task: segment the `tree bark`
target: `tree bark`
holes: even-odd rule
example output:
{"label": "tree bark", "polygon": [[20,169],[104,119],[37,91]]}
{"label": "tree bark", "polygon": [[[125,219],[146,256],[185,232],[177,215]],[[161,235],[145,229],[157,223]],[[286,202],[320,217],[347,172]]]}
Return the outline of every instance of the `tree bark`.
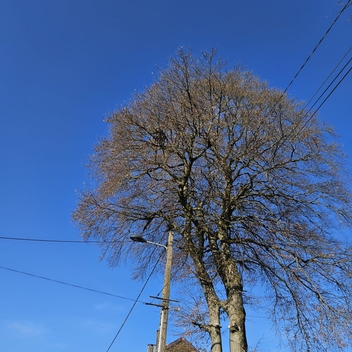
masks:
{"label": "tree bark", "polygon": [[211,347],[210,352],[222,352],[222,339],[221,334],[220,317],[220,313],[217,304],[215,309],[212,305],[208,305],[209,311],[209,323],[208,330],[211,340]]}
{"label": "tree bark", "polygon": [[[209,323],[203,327],[209,334],[211,341],[211,347],[210,352],[222,352],[222,341],[220,319],[220,302],[218,297],[213,286],[212,282],[203,266],[199,262],[197,266],[196,264],[196,269],[201,286],[202,286],[208,309],[209,315]],[[205,280],[199,279],[204,277],[208,278]]]}
{"label": "tree bark", "polygon": [[214,288],[213,283],[206,270],[203,262],[199,258],[193,248],[191,252],[191,256],[195,265],[196,275],[202,287],[203,291],[206,301],[208,309],[209,315],[209,323],[201,327],[208,332],[211,340],[211,347],[210,352],[222,352],[222,339],[221,334],[220,315],[220,311],[221,303],[218,297]]}
{"label": "tree bark", "polygon": [[[245,326],[246,315],[244,307],[243,296],[243,284],[241,274],[239,273],[237,264],[234,258],[231,257],[229,243],[223,242],[219,253],[218,270],[228,297],[222,307],[228,316],[229,322],[229,334],[230,352],[248,352],[248,347]],[[224,232],[219,232],[220,238],[224,238]]]}
{"label": "tree bark", "polygon": [[228,303],[226,311],[229,319],[229,334],[230,352],[247,352],[248,348],[246,336],[245,323],[245,310],[243,304],[242,293],[242,289],[239,293],[232,296],[231,302]]}

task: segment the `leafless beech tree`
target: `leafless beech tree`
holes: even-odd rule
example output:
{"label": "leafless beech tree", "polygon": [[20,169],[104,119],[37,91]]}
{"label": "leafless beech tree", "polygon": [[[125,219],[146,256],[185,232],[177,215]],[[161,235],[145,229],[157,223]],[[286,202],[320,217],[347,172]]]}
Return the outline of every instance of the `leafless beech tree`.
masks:
{"label": "leafless beech tree", "polygon": [[212,352],[222,352],[220,312],[228,317],[231,352],[247,352],[244,299],[250,299],[250,287],[260,287],[271,318],[287,336],[293,351],[333,351],[344,347],[350,340],[352,328],[351,291],[352,250],[340,240],[339,228],[351,225],[351,197],[344,168],[345,157],[336,143],[331,129],[309,114],[293,99],[263,82],[242,67],[228,68],[212,51],[197,58],[182,49],[160,73],[158,80],[109,117],[110,135],[98,144],[90,162],[94,183],[91,190],[83,191],[74,216],[85,239],[93,237],[101,240],[103,252],[115,266],[121,259],[133,258],[140,275],[159,255],[151,246],[131,245],[129,236],[142,233],[148,240],[165,243],[168,229],[175,231],[175,254],[174,269],[184,276],[194,275],[203,292],[207,308],[207,318],[193,323],[210,335]]}

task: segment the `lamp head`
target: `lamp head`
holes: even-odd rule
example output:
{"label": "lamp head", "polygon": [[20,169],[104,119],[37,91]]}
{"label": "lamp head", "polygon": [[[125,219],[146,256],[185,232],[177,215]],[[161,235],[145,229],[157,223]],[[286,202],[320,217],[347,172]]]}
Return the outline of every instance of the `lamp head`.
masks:
{"label": "lamp head", "polygon": [[131,236],[130,238],[132,241],[137,242],[145,243],[148,241],[141,236]]}

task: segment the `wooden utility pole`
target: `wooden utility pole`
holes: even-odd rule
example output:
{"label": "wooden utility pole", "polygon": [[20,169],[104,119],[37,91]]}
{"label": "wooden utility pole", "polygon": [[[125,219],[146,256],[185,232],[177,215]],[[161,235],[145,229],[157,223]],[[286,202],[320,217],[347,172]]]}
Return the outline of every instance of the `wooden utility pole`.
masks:
{"label": "wooden utility pole", "polygon": [[169,308],[170,294],[171,270],[172,266],[173,236],[173,231],[169,231],[168,237],[168,241],[166,251],[166,262],[164,276],[164,284],[162,292],[162,306],[160,320],[160,330],[157,352],[165,352],[166,344],[166,340]]}

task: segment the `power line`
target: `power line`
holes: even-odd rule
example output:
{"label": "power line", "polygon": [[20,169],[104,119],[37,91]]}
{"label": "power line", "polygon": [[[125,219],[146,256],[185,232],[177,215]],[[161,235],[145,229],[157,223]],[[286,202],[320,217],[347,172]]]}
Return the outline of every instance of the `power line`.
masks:
{"label": "power line", "polygon": [[345,10],[351,1],[352,0],[348,0],[348,1],[341,10],[335,19],[329,27],[323,36],[314,48],[310,54],[297,72],[294,76],[291,81],[283,92],[283,94],[286,93],[289,88],[308,62],[318,48],[325,38],[330,31],[333,27],[339,18]]}
{"label": "power line", "polygon": [[[297,72],[292,79],[285,89],[281,94],[278,99],[271,108],[267,114],[267,116],[269,115],[280,102],[283,98],[285,94],[303,69],[307,63],[313,55],[325,38],[330,31],[336,23],[339,18],[345,10],[351,3],[351,0],[348,0],[348,1],[341,10],[335,19],[326,31],[323,36],[314,48],[310,54]],[[319,109],[326,101],[341,82],[338,83],[338,84],[333,90],[319,107],[303,126],[305,126],[317,112]],[[289,134],[290,135],[298,128],[298,124]],[[310,102],[314,97],[317,93],[317,91],[309,101]],[[324,81],[323,85],[325,83],[328,78]],[[341,62],[344,58],[344,57],[339,61]],[[318,91],[319,91],[321,87],[319,87]],[[332,74],[331,72],[329,76]],[[347,54],[346,52],[345,57]]]}
{"label": "power line", "polygon": [[[162,254],[156,262],[147,279],[138,295],[135,300],[135,301],[132,306],[126,317],[122,323],[119,329],[109,346],[106,352],[110,352],[109,351],[117,338],[128,319],[145,288],[155,270],[162,256]],[[153,253],[155,250],[154,248]]]}
{"label": "power line", "polygon": [[[351,66],[349,69],[334,87],[322,102],[318,107],[301,126],[299,129],[299,126],[303,120],[299,121],[299,122],[291,131],[285,138],[285,140],[295,132],[297,136],[302,130],[317,113],[319,110],[323,105],[330,97],[337,88],[352,70]],[[329,86],[328,85],[328,89],[331,85],[341,73],[345,68],[347,65],[351,60],[349,60],[349,61],[344,67],[336,76]],[[313,105],[314,106],[320,99],[327,89],[324,90],[324,91]],[[309,117],[307,115],[307,114],[305,116]]]}
{"label": "power line", "polygon": [[[306,121],[302,124],[302,125],[298,130],[299,124],[295,127],[295,129],[291,131],[290,135],[296,130],[297,133],[300,133],[302,130],[317,113],[319,110],[330,97],[334,92],[337,88],[352,70],[352,66],[349,69],[336,84],[325,98]],[[319,101],[331,86],[342,73],[350,63],[352,59],[351,57],[348,62],[344,65],[342,69],[336,74],[334,78],[327,87],[320,95],[309,109],[306,114],[307,115]],[[324,81],[323,83],[315,93],[313,96],[314,97],[328,79],[331,75],[336,69],[347,55],[352,48],[352,47],[351,47],[342,58],[332,71]],[[308,101],[310,102],[313,98],[312,98]],[[306,107],[308,104],[307,102]]]}
{"label": "power line", "polygon": [[[330,92],[328,95],[315,111],[310,118],[311,119],[318,111],[327,100],[337,88],[347,76],[350,72],[351,72],[352,68],[351,66],[348,71],[345,74],[335,86]],[[308,119],[307,123],[309,121]]]}
{"label": "power line", "polygon": [[[352,49],[352,47],[351,46],[348,50],[336,65],[327,77],[316,91],[306,104],[304,108],[306,108],[317,94],[324,85],[335,71],[337,68],[342,62],[346,57]],[[319,97],[318,101],[320,99]],[[336,77],[335,78],[336,80]]]}
{"label": "power line", "polygon": [[[110,296],[126,300],[133,301],[136,303],[136,299],[129,298],[122,296],[102,291],[90,288],[84,287],[79,285],[73,284],[58,280],[49,278],[47,277],[37,275],[22,271],[6,267],[0,266],[0,269],[6,270],[8,271],[17,273],[33,277],[52,282],[58,283],[64,285],[73,287],[81,289]],[[139,301],[137,302],[147,304],[147,302]]]}
{"label": "power line", "polygon": [[[345,69],[352,60],[352,58],[349,59],[349,60],[344,66],[338,73],[335,77],[325,89],[316,100],[312,106],[311,106],[307,112],[307,114],[311,111],[318,102],[331,86],[340,75]],[[339,84],[338,84],[328,96],[329,97]],[[347,76],[349,70],[345,76],[344,76],[342,80]],[[327,79],[324,81],[325,83],[330,76],[330,75],[329,75]],[[317,111],[319,109],[318,107]],[[311,98],[310,101],[312,100]],[[324,102],[326,101],[325,99]]]}
{"label": "power line", "polygon": [[[273,106],[270,110],[268,114],[270,114],[274,109],[276,105],[280,102],[284,95],[312,56],[317,49],[325,38],[346,8],[351,4],[351,0],[348,1],[341,10],[321,39],[312,51],[301,67],[297,72],[291,81],[286,88],[282,93],[278,100]],[[324,100],[309,118],[304,123],[298,131],[299,126],[302,121],[299,122],[291,131],[288,136],[286,136],[285,140],[296,131],[299,132],[301,131],[317,113],[319,110],[350,72],[352,68],[350,68],[344,76],[340,80],[330,92]],[[336,69],[349,53],[351,49],[351,47],[344,55],[339,62],[328,76],[314,94],[305,106],[304,109],[305,109],[329,78]],[[309,113],[312,109],[322,97],[337,78],[344,70],[351,61],[351,58],[335,77],[332,81],[311,107],[308,112]]]}
{"label": "power line", "polygon": [[37,242],[58,243],[64,243],[95,244],[110,244],[124,242],[126,242],[122,240],[113,240],[105,241],[91,240],[87,241],[83,240],[69,240],[49,239],[30,238],[16,237],[12,237],[0,236],[0,240],[7,240],[20,241]]}

